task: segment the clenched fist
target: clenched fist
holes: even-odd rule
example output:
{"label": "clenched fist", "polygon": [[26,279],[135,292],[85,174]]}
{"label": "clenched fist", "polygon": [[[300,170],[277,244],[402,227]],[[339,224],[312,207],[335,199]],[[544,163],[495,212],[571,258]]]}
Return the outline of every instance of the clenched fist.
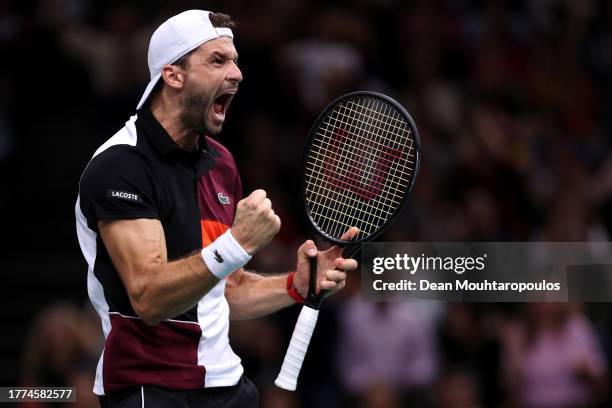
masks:
{"label": "clenched fist", "polygon": [[264,190],[259,189],[254,191],[247,197],[238,202],[234,222],[231,231],[233,236],[243,248],[247,252],[252,255],[262,248],[266,246],[279,231],[281,224],[280,218],[276,215],[272,207],[271,201],[267,198]]}

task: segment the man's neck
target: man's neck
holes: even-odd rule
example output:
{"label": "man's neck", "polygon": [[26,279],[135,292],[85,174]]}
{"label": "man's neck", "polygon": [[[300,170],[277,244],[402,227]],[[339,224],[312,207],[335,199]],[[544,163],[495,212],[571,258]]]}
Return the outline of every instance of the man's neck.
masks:
{"label": "man's neck", "polygon": [[182,128],[180,124],[180,109],[176,106],[171,107],[159,99],[154,101],[151,104],[150,108],[153,115],[170,136],[177,145],[182,149],[190,152],[194,151],[197,145],[199,137],[196,133],[189,132]]}

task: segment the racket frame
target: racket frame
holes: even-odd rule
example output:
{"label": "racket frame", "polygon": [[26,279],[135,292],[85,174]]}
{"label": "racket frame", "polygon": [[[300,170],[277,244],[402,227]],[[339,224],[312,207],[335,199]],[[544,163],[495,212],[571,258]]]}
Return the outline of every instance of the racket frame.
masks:
{"label": "racket frame", "polygon": [[361,96],[367,96],[380,98],[391,104],[394,107],[402,114],[408,123],[411,131],[414,142],[413,150],[415,159],[414,172],[407,190],[403,196],[400,204],[388,220],[375,232],[362,238],[349,241],[338,239],[331,236],[319,228],[312,215],[306,199],[306,194],[303,194],[303,204],[309,223],[316,233],[332,243],[343,247],[349,245],[354,245],[373,240],[385,232],[388,228],[404,210],[407,199],[413,189],[420,167],[420,153],[421,149],[419,133],[416,124],[411,116],[402,105],[389,96],[379,93],[371,91],[356,91],[340,96],[329,103],[319,115],[310,130],[304,148],[305,153],[302,158],[301,169],[300,187],[302,192],[306,192],[306,166],[308,159],[308,154],[316,135],[316,130],[319,129],[323,121],[327,116],[329,112],[344,100]]}

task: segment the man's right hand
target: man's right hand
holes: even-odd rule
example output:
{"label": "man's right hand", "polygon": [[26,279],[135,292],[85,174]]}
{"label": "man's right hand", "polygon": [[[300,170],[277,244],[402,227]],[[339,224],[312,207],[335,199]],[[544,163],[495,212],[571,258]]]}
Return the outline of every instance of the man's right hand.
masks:
{"label": "man's right hand", "polygon": [[231,228],[231,233],[245,251],[252,255],[262,248],[266,246],[279,231],[281,224],[280,218],[276,215],[272,207],[271,201],[267,198],[264,190],[259,189],[254,191],[247,197],[238,202],[234,222]]}

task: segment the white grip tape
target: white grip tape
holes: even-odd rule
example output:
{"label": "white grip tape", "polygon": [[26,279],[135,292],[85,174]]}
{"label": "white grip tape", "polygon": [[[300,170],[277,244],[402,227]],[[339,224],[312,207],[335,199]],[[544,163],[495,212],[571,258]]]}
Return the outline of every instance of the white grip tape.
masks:
{"label": "white grip tape", "polygon": [[319,311],[305,305],[302,309],[298,319],[284,360],[279,374],[274,383],[279,387],[286,390],[293,391],[296,389],[297,381],[305,356],[307,350],[318,318]]}
{"label": "white grip tape", "polygon": [[234,238],[229,229],[209,245],[202,249],[201,255],[210,272],[219,279],[222,280],[228,275],[244,266],[251,258],[251,257]]}

